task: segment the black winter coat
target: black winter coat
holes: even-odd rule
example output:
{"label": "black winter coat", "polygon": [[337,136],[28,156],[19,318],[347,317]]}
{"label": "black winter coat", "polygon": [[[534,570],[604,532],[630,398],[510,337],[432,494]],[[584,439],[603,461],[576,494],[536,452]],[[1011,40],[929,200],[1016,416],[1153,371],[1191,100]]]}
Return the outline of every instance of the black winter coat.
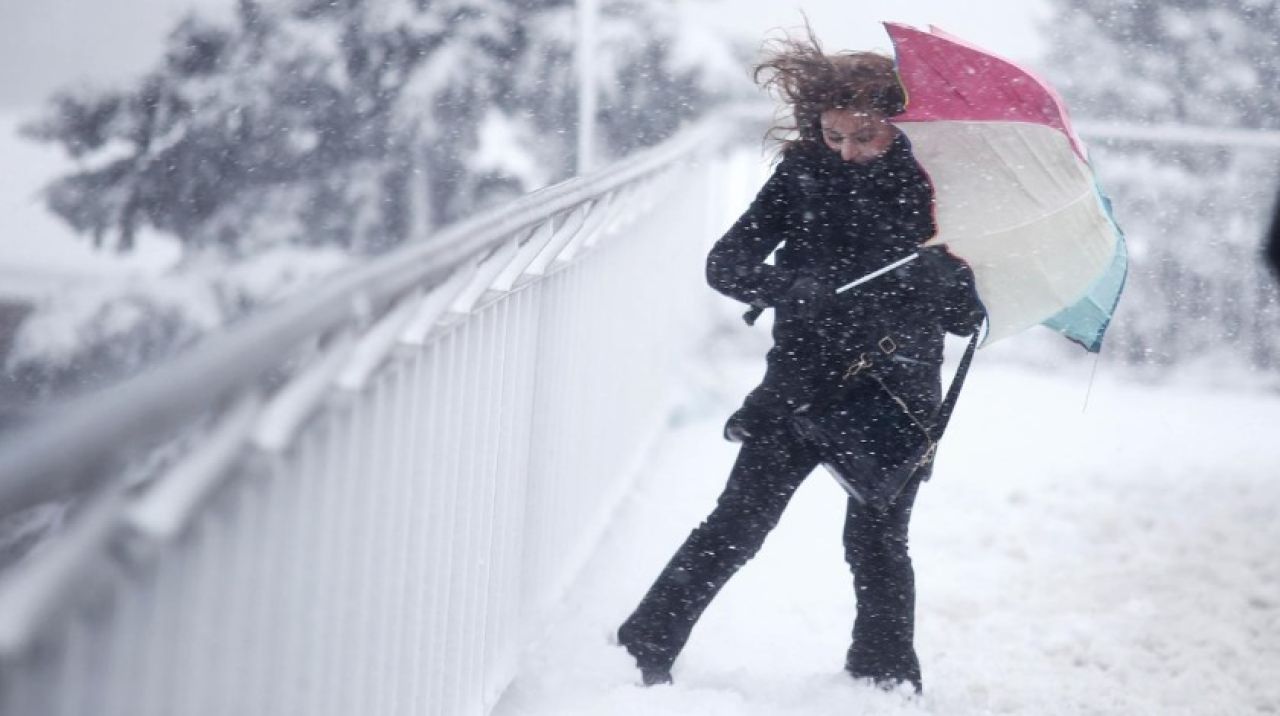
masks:
{"label": "black winter coat", "polygon": [[[865,352],[876,359],[876,370],[919,417],[930,416],[939,401],[944,333],[970,334],[983,316],[969,268],[940,248],[925,249],[920,259],[837,297],[815,316],[800,316],[787,297],[798,279],[806,276],[835,288],[917,251],[934,233],[932,185],[911,153],[909,141],[900,133],[884,156],[865,164],[847,163],[826,147],[802,142],[791,147],[746,212],[716,244],[708,256],[707,275],[710,285],[721,293],[758,308],[775,307],[774,346],[768,353],[766,376],[730,421],[726,434],[755,435],[761,430],[787,429],[791,412],[819,402],[840,388],[849,365]],[[887,335],[897,347],[892,358],[876,347]]]}

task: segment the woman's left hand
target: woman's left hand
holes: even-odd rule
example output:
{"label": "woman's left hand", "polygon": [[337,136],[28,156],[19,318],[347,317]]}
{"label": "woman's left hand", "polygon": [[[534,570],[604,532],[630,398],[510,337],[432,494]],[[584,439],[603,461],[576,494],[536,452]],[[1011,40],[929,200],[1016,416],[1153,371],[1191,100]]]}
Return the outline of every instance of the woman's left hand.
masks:
{"label": "woman's left hand", "polygon": [[817,316],[829,307],[836,300],[836,294],[833,286],[809,275],[803,274],[795,279],[785,293],[781,307],[794,316],[807,319]]}

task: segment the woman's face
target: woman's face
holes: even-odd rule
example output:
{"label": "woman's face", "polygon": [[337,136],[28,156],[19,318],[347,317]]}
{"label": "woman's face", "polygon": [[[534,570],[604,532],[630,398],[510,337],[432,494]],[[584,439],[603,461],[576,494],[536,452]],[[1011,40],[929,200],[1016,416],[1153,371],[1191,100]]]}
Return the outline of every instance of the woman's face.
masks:
{"label": "woman's face", "polygon": [[843,161],[861,164],[877,159],[889,149],[898,131],[883,116],[877,113],[850,109],[831,109],[823,112],[820,117],[823,140],[830,149],[840,155]]}

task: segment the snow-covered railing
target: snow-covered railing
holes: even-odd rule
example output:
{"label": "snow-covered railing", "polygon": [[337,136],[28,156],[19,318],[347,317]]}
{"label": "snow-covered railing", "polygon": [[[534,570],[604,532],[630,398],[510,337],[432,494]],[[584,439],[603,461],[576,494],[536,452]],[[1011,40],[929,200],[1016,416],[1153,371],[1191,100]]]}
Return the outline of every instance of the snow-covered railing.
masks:
{"label": "snow-covered railing", "polygon": [[[45,714],[485,714],[510,679],[518,651],[590,550],[648,437],[658,430],[666,407],[664,385],[697,336],[703,240],[720,215],[716,176],[727,131],[719,123],[699,126],[663,146],[585,178],[566,181],[368,262],[250,320],[174,361],[104,393],[65,406],[0,445],[0,513],[76,494],[79,505],[66,530],[8,573],[0,587],[0,714],[30,716]],[[123,484],[121,464],[162,440],[190,447],[143,485]]]}

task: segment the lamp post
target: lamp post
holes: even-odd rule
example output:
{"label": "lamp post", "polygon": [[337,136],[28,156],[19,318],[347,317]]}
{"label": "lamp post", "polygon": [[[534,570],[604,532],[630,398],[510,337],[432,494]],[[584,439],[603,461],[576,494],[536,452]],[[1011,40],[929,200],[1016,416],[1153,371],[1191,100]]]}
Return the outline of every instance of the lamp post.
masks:
{"label": "lamp post", "polygon": [[577,166],[577,175],[583,175],[593,167],[594,158],[593,154],[597,100],[594,71],[596,38],[595,29],[598,0],[576,0],[576,17],[577,33],[575,55],[578,85]]}

